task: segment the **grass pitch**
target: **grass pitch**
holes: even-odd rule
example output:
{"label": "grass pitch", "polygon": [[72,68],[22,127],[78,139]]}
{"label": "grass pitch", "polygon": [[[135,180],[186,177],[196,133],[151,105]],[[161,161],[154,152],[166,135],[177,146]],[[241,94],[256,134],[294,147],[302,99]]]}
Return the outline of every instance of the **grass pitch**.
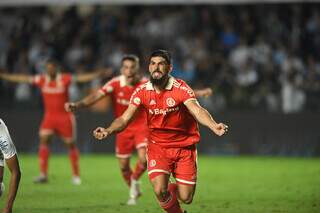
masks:
{"label": "grass pitch", "polygon": [[[191,213],[210,213],[214,212],[229,213],[245,213],[254,212],[259,213],[286,212],[290,213],[299,212],[303,213],[320,212],[320,159],[285,158],[249,157],[214,157],[200,156],[199,160],[198,183],[194,201],[190,206],[182,206]],[[57,155],[51,157],[49,165],[49,183],[44,185],[36,185],[32,183],[32,178],[38,174],[38,164],[36,155],[19,155],[22,172],[22,177],[19,191],[15,203],[14,212],[21,213],[113,213],[153,213],[162,212],[157,203],[146,174],[142,177],[142,186],[143,194],[137,206],[125,206],[128,196],[128,188],[121,179],[117,161],[112,155],[81,155],[82,186],[75,186],[71,184],[71,173],[69,161],[67,155]],[[0,198],[0,207],[4,207],[4,203],[8,191],[6,190],[5,196]],[[8,190],[8,177],[9,172],[6,168],[5,183]]]}

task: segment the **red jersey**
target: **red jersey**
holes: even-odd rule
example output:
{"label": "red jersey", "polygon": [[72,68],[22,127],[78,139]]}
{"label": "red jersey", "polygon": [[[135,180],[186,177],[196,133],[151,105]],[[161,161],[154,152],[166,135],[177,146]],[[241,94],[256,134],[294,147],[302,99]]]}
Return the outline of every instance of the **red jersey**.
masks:
{"label": "red jersey", "polygon": [[[143,78],[137,83],[133,86],[130,86],[126,84],[125,76],[121,75],[112,79],[103,86],[100,90],[103,94],[111,96],[113,109],[115,116],[117,117],[121,116],[128,107],[132,93],[136,90],[136,88],[143,84],[147,82],[147,78]],[[135,116],[135,119],[130,123],[126,129],[143,129],[140,127],[144,126],[147,127],[146,120],[146,113],[144,110],[140,110]]]}
{"label": "red jersey", "polygon": [[174,79],[171,75],[164,91],[157,93],[154,89],[152,84],[150,81],[138,87],[131,97],[130,103],[136,106],[142,106],[147,113],[148,126],[150,131],[150,141],[166,147],[185,147],[199,142],[200,136],[197,123],[184,104],[187,101],[196,99],[193,90],[183,81],[179,79]]}
{"label": "red jersey", "polygon": [[54,114],[67,113],[64,108],[64,104],[69,100],[69,96],[68,89],[70,85],[72,79],[72,75],[68,74],[62,74],[58,73],[55,80],[50,80],[49,76],[45,75],[37,75],[33,77],[33,84],[41,89],[45,112],[46,113]]}

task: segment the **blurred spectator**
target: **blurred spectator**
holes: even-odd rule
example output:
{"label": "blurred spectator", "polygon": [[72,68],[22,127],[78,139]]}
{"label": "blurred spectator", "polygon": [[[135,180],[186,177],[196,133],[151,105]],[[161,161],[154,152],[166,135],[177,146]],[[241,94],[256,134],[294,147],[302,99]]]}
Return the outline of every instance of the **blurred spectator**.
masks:
{"label": "blurred spectator", "polygon": [[[43,61],[47,58],[53,56],[59,59],[63,66],[73,73],[83,70],[90,70],[101,66],[112,67],[117,73],[119,61],[124,53],[137,53],[142,59],[142,68],[147,69],[146,58],[154,48],[170,49],[175,54],[173,75],[184,79],[193,86],[212,86],[215,96],[202,102],[213,110],[237,109],[242,108],[288,113],[306,110],[320,111],[320,105],[320,11],[320,5],[311,4],[259,5],[239,5],[235,6],[209,5],[192,7],[188,6],[101,6],[5,8],[0,8],[0,67],[13,72],[22,72],[37,73],[43,71]],[[23,85],[14,88],[16,100],[25,101],[40,95]],[[0,82],[0,91],[1,103],[14,105],[12,98],[7,91],[14,89],[10,85]],[[75,98],[81,96],[88,90],[80,87],[71,87],[71,97]]]}

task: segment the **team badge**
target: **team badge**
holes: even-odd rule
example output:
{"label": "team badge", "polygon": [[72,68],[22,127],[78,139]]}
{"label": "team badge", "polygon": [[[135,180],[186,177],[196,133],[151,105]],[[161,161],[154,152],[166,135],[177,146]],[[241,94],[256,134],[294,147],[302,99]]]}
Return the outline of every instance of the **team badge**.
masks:
{"label": "team badge", "polygon": [[151,168],[152,167],[156,166],[156,160],[150,160],[149,164]]}
{"label": "team badge", "polygon": [[138,105],[141,103],[141,99],[139,97],[135,97],[133,100],[134,103]]}
{"label": "team badge", "polygon": [[166,101],[167,106],[169,107],[173,107],[175,104],[175,100],[172,98],[167,98]]}

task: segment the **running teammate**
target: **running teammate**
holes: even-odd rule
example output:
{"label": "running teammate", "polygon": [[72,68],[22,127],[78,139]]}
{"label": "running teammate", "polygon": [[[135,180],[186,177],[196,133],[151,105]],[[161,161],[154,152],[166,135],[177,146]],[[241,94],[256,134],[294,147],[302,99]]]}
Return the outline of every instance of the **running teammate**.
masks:
{"label": "running teammate", "polygon": [[[157,50],[151,54],[149,63],[150,81],[138,87],[132,95],[128,108],[122,115],[113,121],[109,127],[105,128],[99,127],[94,130],[94,135],[97,139],[101,140],[114,133],[120,132],[125,129],[134,116],[137,111],[142,109],[147,112],[147,122],[149,129],[149,138],[150,142],[147,147],[148,173],[150,179],[155,193],[160,205],[166,212],[175,213],[183,212],[178,201],[188,204],[192,202],[195,190],[197,177],[197,170],[196,157],[197,159],[196,145],[200,139],[197,121],[207,127],[220,137],[227,132],[228,128],[225,124],[215,122],[211,115],[205,109],[200,106],[192,89],[183,81],[175,78],[169,75],[172,70],[171,56],[166,50]],[[175,178],[176,183],[169,183],[169,178],[171,174]]]}
{"label": "running teammate", "polygon": [[102,74],[102,71],[98,71],[90,73],[84,74],[73,75],[65,73],[61,73],[58,64],[55,60],[49,59],[46,64],[46,74],[36,75],[18,75],[14,74],[0,73],[0,78],[9,81],[19,83],[29,83],[39,88],[40,88],[44,105],[44,116],[42,120],[39,132],[40,139],[39,152],[39,157],[40,175],[34,179],[34,183],[48,183],[48,162],[50,151],[48,146],[51,141],[54,134],[56,134],[62,138],[66,146],[69,150],[69,154],[72,170],[72,183],[76,185],[81,184],[79,169],[79,152],[75,142],[75,119],[73,114],[64,110],[64,103],[68,101],[69,97],[68,93],[68,89],[72,81],[81,83],[88,82],[98,77]]}
{"label": "running teammate", "polygon": [[9,186],[7,202],[2,211],[2,213],[11,213],[16,195],[18,190],[21,175],[18,158],[17,156],[16,149],[13,143],[8,130],[5,124],[1,118],[0,121],[0,197],[1,197],[4,191],[3,177],[4,173],[4,159],[11,174]]}

